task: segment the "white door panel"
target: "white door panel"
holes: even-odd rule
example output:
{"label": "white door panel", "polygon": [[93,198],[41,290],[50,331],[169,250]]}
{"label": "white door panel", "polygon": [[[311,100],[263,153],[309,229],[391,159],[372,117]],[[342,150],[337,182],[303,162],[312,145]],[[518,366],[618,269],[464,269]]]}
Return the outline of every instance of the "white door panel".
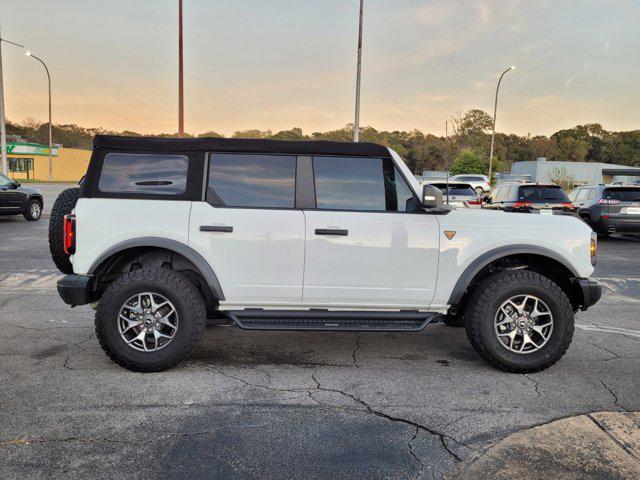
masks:
{"label": "white door panel", "polygon": [[[371,213],[324,211],[305,211],[307,243],[305,266],[303,300],[305,304],[329,304],[424,308],[429,305],[434,294],[438,267],[439,229],[436,218],[430,215],[395,213]],[[322,235],[315,232],[322,229],[333,230],[348,230],[347,235]]]}
{"label": "white door panel", "polygon": [[[214,270],[222,288],[226,301],[236,303],[248,303],[300,302],[302,298],[302,286],[304,262],[305,220],[301,210],[292,210],[237,208],[216,208],[204,202],[194,202],[191,214],[189,244],[203,254]],[[201,226],[217,226],[232,227],[233,231],[228,232],[212,231],[200,231]]]}

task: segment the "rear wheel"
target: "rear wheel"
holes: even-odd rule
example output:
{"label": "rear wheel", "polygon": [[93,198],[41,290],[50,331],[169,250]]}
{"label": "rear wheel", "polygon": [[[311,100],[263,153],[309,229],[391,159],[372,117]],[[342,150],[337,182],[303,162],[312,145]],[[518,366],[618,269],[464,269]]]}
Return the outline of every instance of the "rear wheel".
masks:
{"label": "rear wheel", "polygon": [[80,188],[76,187],[67,189],[60,193],[56,199],[52,208],[49,224],[49,233],[48,231],[50,253],[55,264],[62,273],[69,274],[73,273],[73,268],[68,255],[64,252],[63,235],[63,224],[64,216],[70,213],[75,208],[80,192]]}
{"label": "rear wheel", "polygon": [[23,213],[24,218],[28,221],[36,221],[40,219],[42,214],[42,205],[40,201],[36,199],[31,199],[28,203],[27,207],[24,214]]}
{"label": "rear wheel", "polygon": [[95,318],[96,334],[102,348],[114,362],[132,371],[149,372],[166,370],[178,364],[188,356],[202,335],[206,322],[206,310],[202,298],[194,285],[184,276],[173,270],[161,268],[146,268],[133,271],[120,277],[108,287],[100,300]]}
{"label": "rear wheel", "polygon": [[483,281],[470,298],[465,312],[466,332],[471,344],[481,357],[491,364],[505,371],[515,373],[528,373],[543,370],[557,362],[565,353],[571,342],[574,329],[574,319],[572,307],[567,297],[560,287],[547,277],[527,270],[505,271],[492,276]]}

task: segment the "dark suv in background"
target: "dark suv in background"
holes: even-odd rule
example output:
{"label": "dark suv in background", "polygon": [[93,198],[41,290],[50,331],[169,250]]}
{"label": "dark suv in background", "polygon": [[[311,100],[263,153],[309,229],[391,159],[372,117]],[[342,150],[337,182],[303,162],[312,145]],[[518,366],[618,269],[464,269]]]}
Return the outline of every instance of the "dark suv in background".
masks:
{"label": "dark suv in background", "polygon": [[606,235],[614,233],[635,234],[640,234],[640,185],[636,186],[632,185],[627,186],[613,185],[590,185],[577,188],[570,193],[569,197],[577,207],[579,216],[589,224],[595,232],[601,235]]}
{"label": "dark suv in background", "polygon": [[42,195],[39,189],[22,186],[20,182],[12,179],[0,173],[0,215],[15,215],[22,214],[27,221],[36,221],[40,219],[42,214],[42,209],[44,204]]}
{"label": "dark suv in background", "polygon": [[560,186],[553,184],[523,183],[514,183],[501,184],[488,196],[484,196],[484,208],[495,209],[512,212],[547,214],[558,215],[575,214],[576,210],[570,199]]}

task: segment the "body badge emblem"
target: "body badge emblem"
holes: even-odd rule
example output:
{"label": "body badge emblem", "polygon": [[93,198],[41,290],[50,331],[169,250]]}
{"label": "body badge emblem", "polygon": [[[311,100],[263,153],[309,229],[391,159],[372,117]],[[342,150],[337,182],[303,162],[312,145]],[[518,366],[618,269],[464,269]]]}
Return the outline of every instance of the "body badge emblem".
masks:
{"label": "body badge emblem", "polygon": [[445,229],[444,233],[448,240],[449,238],[449,240],[453,239],[457,232],[456,231],[446,230]]}

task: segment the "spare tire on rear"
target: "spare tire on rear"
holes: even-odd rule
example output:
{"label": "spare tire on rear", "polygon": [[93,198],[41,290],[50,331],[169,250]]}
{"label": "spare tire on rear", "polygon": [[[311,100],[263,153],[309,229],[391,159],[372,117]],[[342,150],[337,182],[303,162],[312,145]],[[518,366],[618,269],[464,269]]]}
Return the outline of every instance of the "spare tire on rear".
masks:
{"label": "spare tire on rear", "polygon": [[64,252],[63,233],[63,226],[64,216],[71,213],[75,207],[80,193],[80,187],[73,187],[65,190],[59,194],[53,205],[50,217],[49,226],[49,245],[52,258],[56,266],[62,273],[69,274],[73,273],[73,268],[68,255]]}

